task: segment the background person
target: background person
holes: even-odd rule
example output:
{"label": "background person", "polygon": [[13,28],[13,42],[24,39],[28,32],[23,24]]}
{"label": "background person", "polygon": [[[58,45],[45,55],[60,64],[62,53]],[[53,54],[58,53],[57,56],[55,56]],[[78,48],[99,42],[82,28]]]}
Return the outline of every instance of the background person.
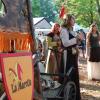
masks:
{"label": "background person", "polygon": [[100,42],[99,44],[100,40],[100,35],[96,24],[94,22],[90,27],[90,29],[88,33],[87,32],[86,41],[86,48],[87,46],[86,51],[86,56],[88,61],[87,64],[88,78],[88,79],[92,80],[90,79],[100,79]]}
{"label": "background person", "polygon": [[79,47],[80,50],[81,48],[83,58],[85,58],[86,45],[86,38],[85,33],[81,30],[80,30],[77,32],[80,36],[80,40],[78,45]]}
{"label": "background person", "polygon": [[47,36],[46,41],[48,46],[46,47],[48,47],[48,51],[46,63],[46,72],[53,73],[58,73],[59,71],[59,59],[60,61],[59,52],[58,54],[60,47],[60,25],[58,23],[54,23],[54,25],[52,27],[51,31]]}

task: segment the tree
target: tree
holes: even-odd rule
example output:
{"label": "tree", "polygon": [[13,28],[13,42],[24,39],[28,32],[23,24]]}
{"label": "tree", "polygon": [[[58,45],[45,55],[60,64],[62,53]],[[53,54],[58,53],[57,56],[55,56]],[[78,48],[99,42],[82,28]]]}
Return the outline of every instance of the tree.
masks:
{"label": "tree", "polygon": [[45,17],[49,19],[49,21],[54,21],[56,16],[56,12],[54,4],[52,0],[40,0],[40,6],[41,12],[41,16]]}
{"label": "tree", "polygon": [[100,4],[99,0],[96,0],[97,8],[97,10],[100,17]]}
{"label": "tree", "polygon": [[40,10],[40,0],[31,0],[32,6],[32,13],[33,17],[39,17],[41,13]]}
{"label": "tree", "polygon": [[86,27],[88,27],[92,22],[97,21],[97,23],[99,18],[96,7],[96,2],[93,0],[64,0],[61,4],[61,0],[56,0],[56,5],[58,9],[60,9],[59,6],[60,8],[63,3],[67,9],[68,9],[69,13],[74,14],[76,18],[77,23],[78,23]]}

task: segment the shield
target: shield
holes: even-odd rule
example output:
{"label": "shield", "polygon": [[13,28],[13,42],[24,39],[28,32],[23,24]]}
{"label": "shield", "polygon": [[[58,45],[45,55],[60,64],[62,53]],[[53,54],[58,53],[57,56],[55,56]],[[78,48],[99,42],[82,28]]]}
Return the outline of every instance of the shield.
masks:
{"label": "shield", "polygon": [[33,98],[34,81],[34,75],[33,71],[32,58],[31,53],[27,52],[23,52],[25,53],[12,53],[6,54],[8,53],[3,54],[5,53],[0,54],[0,64],[2,76],[4,86],[6,94],[8,98],[8,100],[32,100]]}

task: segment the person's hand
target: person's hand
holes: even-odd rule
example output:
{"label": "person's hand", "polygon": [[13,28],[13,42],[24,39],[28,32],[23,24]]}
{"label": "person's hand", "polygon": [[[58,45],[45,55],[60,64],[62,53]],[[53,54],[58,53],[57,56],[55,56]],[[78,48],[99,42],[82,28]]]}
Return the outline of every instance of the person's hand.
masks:
{"label": "person's hand", "polygon": [[84,39],[84,37],[82,33],[78,34],[77,34],[76,38],[82,40]]}
{"label": "person's hand", "polygon": [[60,47],[59,46],[58,50],[61,54],[63,51],[64,50]]}
{"label": "person's hand", "polygon": [[61,46],[61,41],[57,41],[57,46]]}
{"label": "person's hand", "polygon": [[77,34],[76,39],[76,41],[78,45],[80,45],[82,40],[81,40],[79,36]]}

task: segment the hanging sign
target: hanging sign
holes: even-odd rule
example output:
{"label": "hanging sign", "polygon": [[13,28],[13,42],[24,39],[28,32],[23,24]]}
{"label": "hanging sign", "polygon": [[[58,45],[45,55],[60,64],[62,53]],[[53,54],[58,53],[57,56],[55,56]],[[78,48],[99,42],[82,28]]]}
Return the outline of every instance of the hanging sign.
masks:
{"label": "hanging sign", "polygon": [[34,79],[33,71],[32,58],[31,53],[10,53],[12,54],[8,53],[10,54],[0,54],[0,64],[2,76],[4,86],[5,90],[8,100],[31,100],[33,99]]}

